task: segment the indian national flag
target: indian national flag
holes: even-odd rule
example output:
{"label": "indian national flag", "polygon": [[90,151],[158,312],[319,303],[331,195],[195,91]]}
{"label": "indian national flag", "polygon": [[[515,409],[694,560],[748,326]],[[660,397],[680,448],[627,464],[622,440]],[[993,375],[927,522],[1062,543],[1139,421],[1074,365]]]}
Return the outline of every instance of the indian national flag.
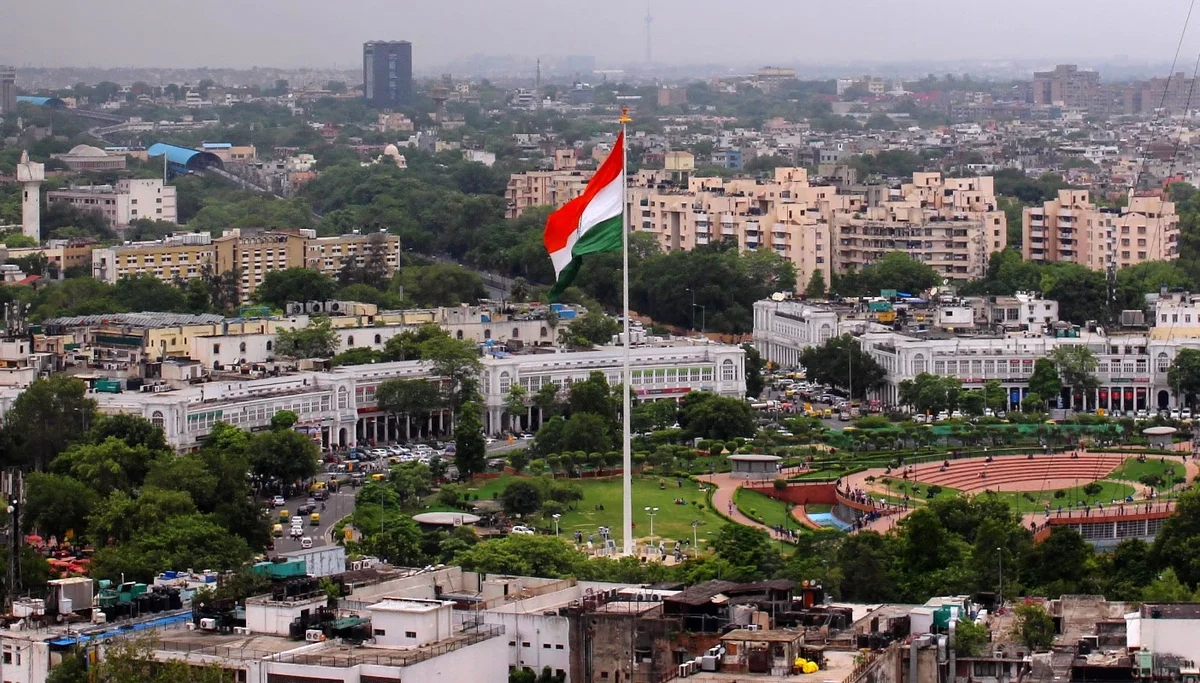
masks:
{"label": "indian national flag", "polygon": [[623,215],[625,207],[624,133],[621,133],[609,155],[589,182],[582,195],[574,199],[549,216],[544,234],[544,243],[551,258],[558,279],[550,293],[550,298],[553,302],[571,283],[581,266],[583,255],[611,251],[621,251],[623,243]]}

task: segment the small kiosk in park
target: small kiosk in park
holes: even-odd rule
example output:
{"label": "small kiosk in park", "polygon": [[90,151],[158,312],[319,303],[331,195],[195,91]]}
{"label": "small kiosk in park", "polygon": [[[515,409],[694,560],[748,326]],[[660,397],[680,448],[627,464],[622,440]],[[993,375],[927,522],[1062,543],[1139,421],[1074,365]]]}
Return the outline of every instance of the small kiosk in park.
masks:
{"label": "small kiosk in park", "polygon": [[733,454],[728,456],[731,466],[731,476],[736,479],[758,480],[773,479],[779,475],[781,458],[773,455],[757,454]]}
{"label": "small kiosk in park", "polygon": [[1168,426],[1156,426],[1144,429],[1143,433],[1148,439],[1150,448],[1163,449],[1171,449],[1172,445],[1172,437],[1178,431],[1177,428]]}

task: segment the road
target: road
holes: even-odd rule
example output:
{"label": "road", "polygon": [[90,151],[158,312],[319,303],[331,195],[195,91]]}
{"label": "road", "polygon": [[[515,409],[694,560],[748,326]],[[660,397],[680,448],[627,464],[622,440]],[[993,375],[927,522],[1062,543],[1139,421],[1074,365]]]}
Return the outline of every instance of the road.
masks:
{"label": "road", "polygon": [[[321,513],[321,524],[315,527],[309,525],[308,516],[305,514],[305,536],[312,537],[314,548],[330,544],[329,532],[336,523],[353,512],[355,496],[358,490],[345,483],[337,493],[331,494],[326,501],[326,510]],[[275,539],[275,549],[272,554],[277,554],[300,550],[300,540],[291,538],[286,534],[290,529],[290,523],[283,522],[285,537]],[[281,509],[287,509],[294,517],[296,508],[307,500],[306,494],[286,500],[287,504]],[[280,508],[271,508],[272,524],[277,523]]]}

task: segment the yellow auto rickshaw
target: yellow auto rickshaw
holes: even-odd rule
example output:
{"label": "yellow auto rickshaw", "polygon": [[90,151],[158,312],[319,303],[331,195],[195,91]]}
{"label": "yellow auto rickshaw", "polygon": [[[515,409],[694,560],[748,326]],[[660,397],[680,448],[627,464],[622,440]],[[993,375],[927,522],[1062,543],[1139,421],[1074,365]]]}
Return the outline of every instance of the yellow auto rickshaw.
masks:
{"label": "yellow auto rickshaw", "polygon": [[387,475],[383,473],[375,473],[370,476],[372,481],[383,481],[387,479]]}
{"label": "yellow auto rickshaw", "polygon": [[282,522],[286,522],[290,519],[291,515],[287,509],[280,509],[279,514],[279,518]]}
{"label": "yellow auto rickshaw", "polygon": [[326,482],[322,481],[317,481],[310,485],[309,489],[308,489],[311,494],[319,490],[326,488]]}
{"label": "yellow auto rickshaw", "polygon": [[277,538],[283,537],[284,533],[283,524],[274,524],[272,530],[272,535]]}
{"label": "yellow auto rickshaw", "polygon": [[320,513],[312,513],[310,516],[310,522],[309,522],[311,526],[319,526],[321,517]]}

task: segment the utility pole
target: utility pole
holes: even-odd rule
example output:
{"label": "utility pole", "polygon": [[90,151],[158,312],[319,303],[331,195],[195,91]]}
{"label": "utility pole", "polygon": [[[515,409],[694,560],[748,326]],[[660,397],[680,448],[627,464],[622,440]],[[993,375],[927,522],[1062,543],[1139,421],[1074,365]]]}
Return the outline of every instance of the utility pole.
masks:
{"label": "utility pole", "polygon": [[13,602],[20,591],[21,582],[20,561],[20,552],[22,544],[20,515],[25,499],[23,472],[16,468],[11,468],[0,474],[0,488],[6,497],[6,510],[8,514],[8,532],[9,561],[7,576],[6,613],[11,614]]}

